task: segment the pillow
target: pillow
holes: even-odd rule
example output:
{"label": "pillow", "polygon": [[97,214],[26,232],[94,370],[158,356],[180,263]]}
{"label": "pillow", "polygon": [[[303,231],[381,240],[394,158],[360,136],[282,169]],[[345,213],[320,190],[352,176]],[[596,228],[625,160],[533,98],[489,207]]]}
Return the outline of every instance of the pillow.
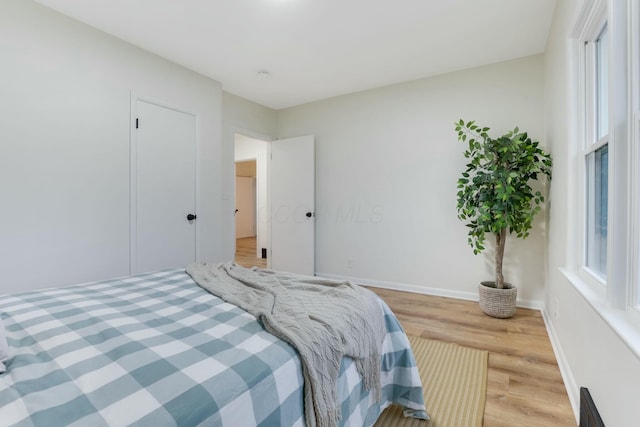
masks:
{"label": "pillow", "polygon": [[0,316],[0,373],[6,372],[6,367],[3,362],[5,362],[9,357],[9,351],[8,344],[6,338],[5,332],[4,325],[2,318]]}

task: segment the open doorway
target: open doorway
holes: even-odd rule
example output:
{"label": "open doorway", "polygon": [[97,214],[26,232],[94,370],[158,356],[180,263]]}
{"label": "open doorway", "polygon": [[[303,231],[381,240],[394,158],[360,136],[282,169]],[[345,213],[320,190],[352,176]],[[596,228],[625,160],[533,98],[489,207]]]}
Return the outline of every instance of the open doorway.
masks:
{"label": "open doorway", "polygon": [[236,175],[235,195],[236,207],[235,211],[236,233],[236,239],[252,237],[255,238],[257,229],[256,218],[257,195],[256,188],[256,160],[249,160],[236,162]]}
{"label": "open doorway", "polygon": [[267,266],[267,255],[270,251],[268,234],[269,228],[268,223],[267,166],[268,142],[241,134],[235,134],[235,160],[236,164],[235,191],[236,210],[235,214],[236,246],[235,259],[236,263],[248,267],[257,266],[263,268]]}
{"label": "open doorway", "polygon": [[[235,133],[235,162],[256,161],[256,227],[255,248],[251,246],[244,252],[255,253],[254,257],[242,260],[243,264],[262,266],[265,261],[268,268],[308,275],[315,275],[315,140],[313,135],[308,135],[272,141],[268,141]],[[252,241],[236,241],[236,248],[245,247]]]}

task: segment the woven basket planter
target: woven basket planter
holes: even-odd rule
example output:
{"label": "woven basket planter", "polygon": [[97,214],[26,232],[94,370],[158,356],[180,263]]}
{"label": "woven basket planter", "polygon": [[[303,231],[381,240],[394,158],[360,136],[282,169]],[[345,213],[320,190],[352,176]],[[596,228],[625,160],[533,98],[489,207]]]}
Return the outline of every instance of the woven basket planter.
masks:
{"label": "woven basket planter", "polygon": [[486,281],[481,283],[478,287],[479,295],[479,304],[484,313],[497,318],[508,318],[512,316],[516,310],[517,288],[506,282],[503,289],[495,288],[495,282],[490,282]]}

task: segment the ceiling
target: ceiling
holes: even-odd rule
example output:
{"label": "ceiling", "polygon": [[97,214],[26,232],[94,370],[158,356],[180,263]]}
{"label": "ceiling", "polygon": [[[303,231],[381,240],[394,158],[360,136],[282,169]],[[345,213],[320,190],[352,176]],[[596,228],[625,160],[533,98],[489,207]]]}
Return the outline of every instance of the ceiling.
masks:
{"label": "ceiling", "polygon": [[[223,90],[275,109],[280,109],[330,97],[544,52],[556,0],[81,0],[35,0],[44,5],[174,62],[221,82]],[[258,71],[268,71],[269,79],[258,78]]]}

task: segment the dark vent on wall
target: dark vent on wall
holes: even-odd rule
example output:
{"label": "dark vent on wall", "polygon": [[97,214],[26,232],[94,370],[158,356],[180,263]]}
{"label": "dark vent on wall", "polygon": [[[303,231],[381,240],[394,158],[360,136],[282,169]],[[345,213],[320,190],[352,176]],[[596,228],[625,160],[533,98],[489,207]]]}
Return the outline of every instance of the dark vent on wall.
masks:
{"label": "dark vent on wall", "polygon": [[587,388],[581,387],[580,390],[580,420],[579,427],[605,427],[605,425],[601,418],[593,400]]}

